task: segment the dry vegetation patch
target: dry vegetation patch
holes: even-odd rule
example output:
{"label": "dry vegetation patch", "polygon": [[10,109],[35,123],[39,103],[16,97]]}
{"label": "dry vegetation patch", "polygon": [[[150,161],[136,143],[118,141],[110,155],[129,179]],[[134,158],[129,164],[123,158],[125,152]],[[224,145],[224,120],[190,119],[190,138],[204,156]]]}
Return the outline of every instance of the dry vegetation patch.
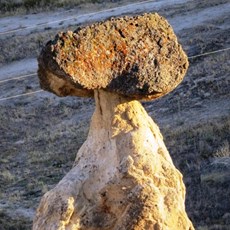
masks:
{"label": "dry vegetation patch", "polygon": [[[0,9],[1,15],[14,15],[16,14],[35,13],[53,10],[57,10],[58,8],[62,8],[69,9],[73,7],[81,7],[85,5],[86,4],[101,4],[105,2],[106,1],[100,0],[1,0],[0,3]],[[108,3],[110,2],[114,3],[115,2],[119,2],[122,0],[109,0]]]}

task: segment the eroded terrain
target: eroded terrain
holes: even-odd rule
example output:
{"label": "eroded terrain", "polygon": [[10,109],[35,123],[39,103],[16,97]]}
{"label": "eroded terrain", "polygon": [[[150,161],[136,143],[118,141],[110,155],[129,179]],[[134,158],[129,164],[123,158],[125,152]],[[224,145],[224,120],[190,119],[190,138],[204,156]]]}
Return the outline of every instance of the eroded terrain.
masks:
{"label": "eroded terrain", "polygon": [[[93,99],[67,98],[59,98],[46,92],[41,92],[13,98],[7,98],[27,93],[31,93],[40,89],[38,79],[35,75],[18,79],[12,79],[36,72],[36,57],[39,53],[43,45],[59,31],[74,30],[80,24],[123,14],[134,14],[143,12],[156,11],[167,18],[172,25],[178,37],[189,57],[190,65],[188,73],[183,82],[175,91],[156,101],[143,103],[149,113],[161,128],[167,145],[175,164],[183,174],[187,190],[187,196],[186,205],[188,213],[196,228],[201,230],[212,229],[229,229],[230,206],[229,202],[230,190],[229,184],[230,166],[230,152],[229,148],[230,134],[230,85],[230,50],[211,54],[212,51],[223,50],[230,47],[230,2],[222,0],[198,1],[194,0],[166,1],[161,0],[144,3],[119,2],[112,6],[118,8],[106,9],[112,5],[100,4],[94,5],[93,12],[100,11],[100,13],[94,13],[86,7],[82,10],[74,9],[69,12],[52,12],[40,15],[13,16],[9,18],[0,18],[0,44],[1,48],[0,59],[0,140],[0,181],[1,185],[0,194],[0,229],[30,229],[34,212],[42,195],[59,181],[71,167],[78,149],[84,141],[88,132],[89,121],[94,109],[94,103]],[[200,57],[192,57],[203,53],[211,53]],[[13,29],[21,29],[13,32],[8,32]],[[47,23],[56,20],[58,23]],[[73,19],[64,20],[69,17]],[[132,4],[127,6],[121,5]]]}

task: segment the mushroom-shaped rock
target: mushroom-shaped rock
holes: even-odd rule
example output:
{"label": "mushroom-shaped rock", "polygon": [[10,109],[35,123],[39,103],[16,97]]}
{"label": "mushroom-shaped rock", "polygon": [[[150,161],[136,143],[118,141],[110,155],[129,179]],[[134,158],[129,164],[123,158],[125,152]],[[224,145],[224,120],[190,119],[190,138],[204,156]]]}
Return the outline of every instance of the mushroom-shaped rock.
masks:
{"label": "mushroom-shaped rock", "polygon": [[188,217],[185,210],[185,189],[180,172],[176,169],[164,144],[163,139],[158,127],[147,114],[145,110],[135,98],[146,99],[155,98],[165,94],[174,88],[182,79],[187,67],[187,59],[176,39],[171,28],[165,20],[156,14],[148,14],[143,16],[115,19],[87,27],[72,33],[59,34],[54,41],[48,43],[39,57],[39,75],[42,87],[61,96],[69,95],[84,96],[90,96],[94,93],[96,108],[93,115],[87,139],[78,152],[73,168],[55,187],[44,195],[37,210],[32,230],[176,230],[194,230],[193,226]]}
{"label": "mushroom-shaped rock", "polygon": [[93,90],[99,89],[138,99],[150,99],[162,96],[174,89],[182,80],[188,67],[188,60],[171,27],[166,20],[157,14],[145,14],[141,16],[118,18],[113,18],[104,22],[91,25],[73,32],[59,33],[54,40],[49,42],[43,50],[39,58],[39,76],[41,80],[41,86],[45,89],[51,91],[60,96],[74,95],[77,96],[93,96]]}

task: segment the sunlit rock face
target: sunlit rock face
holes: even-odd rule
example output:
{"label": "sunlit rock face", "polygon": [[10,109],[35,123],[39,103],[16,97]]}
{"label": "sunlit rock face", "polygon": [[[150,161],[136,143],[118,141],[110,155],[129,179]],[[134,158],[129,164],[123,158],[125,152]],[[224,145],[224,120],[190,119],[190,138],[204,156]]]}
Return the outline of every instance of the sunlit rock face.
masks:
{"label": "sunlit rock face", "polygon": [[38,59],[39,65],[39,69],[38,74],[43,88],[60,96],[93,96],[93,90],[98,89],[102,89],[137,99],[146,99],[148,100],[160,97],[172,91],[182,80],[188,68],[188,62],[187,57],[177,39],[172,28],[164,18],[155,13],[131,17],[113,18],[104,22],[96,23],[78,30],[59,33],[54,40],[48,42],[42,51]]}
{"label": "sunlit rock face", "polygon": [[59,183],[56,187],[44,195],[38,208],[33,227],[34,230],[68,230],[97,230],[101,229],[122,230],[151,230],[190,230],[194,229],[185,211],[185,189],[180,172],[174,166],[164,143],[158,127],[147,114],[145,110],[138,101],[100,90],[95,92],[96,108],[93,115],[87,139],[78,152],[73,168]]}
{"label": "sunlit rock face", "polygon": [[156,14],[145,14],[140,16],[117,18],[78,29],[77,31],[58,34],[54,40],[47,43],[38,59],[39,67],[38,71],[41,87],[60,96],[87,96],[95,98],[96,106],[87,139],[78,152],[73,168],[58,184],[57,186],[43,196],[34,219],[33,230],[178,230],[190,230],[194,229],[185,211],[185,189],[180,172],[175,168],[165,146],[159,129],[136,99],[148,100],[161,97],[175,88],[182,80],[188,67],[187,57],[178,43],[171,27],[165,19]]}

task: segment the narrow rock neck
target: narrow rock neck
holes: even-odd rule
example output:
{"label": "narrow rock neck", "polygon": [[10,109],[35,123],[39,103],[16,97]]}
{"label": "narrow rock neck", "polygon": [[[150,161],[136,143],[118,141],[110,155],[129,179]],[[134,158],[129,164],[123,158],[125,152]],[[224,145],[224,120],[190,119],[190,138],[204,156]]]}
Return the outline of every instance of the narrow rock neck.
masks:
{"label": "narrow rock neck", "polygon": [[96,106],[92,119],[90,130],[91,133],[95,131],[96,133],[100,129],[106,129],[109,133],[110,137],[113,137],[119,134],[126,133],[135,129],[138,127],[143,126],[143,123],[149,122],[149,118],[145,110],[142,106],[137,100],[133,100],[129,98],[116,94],[107,92],[102,90],[96,90],[94,94]]}

